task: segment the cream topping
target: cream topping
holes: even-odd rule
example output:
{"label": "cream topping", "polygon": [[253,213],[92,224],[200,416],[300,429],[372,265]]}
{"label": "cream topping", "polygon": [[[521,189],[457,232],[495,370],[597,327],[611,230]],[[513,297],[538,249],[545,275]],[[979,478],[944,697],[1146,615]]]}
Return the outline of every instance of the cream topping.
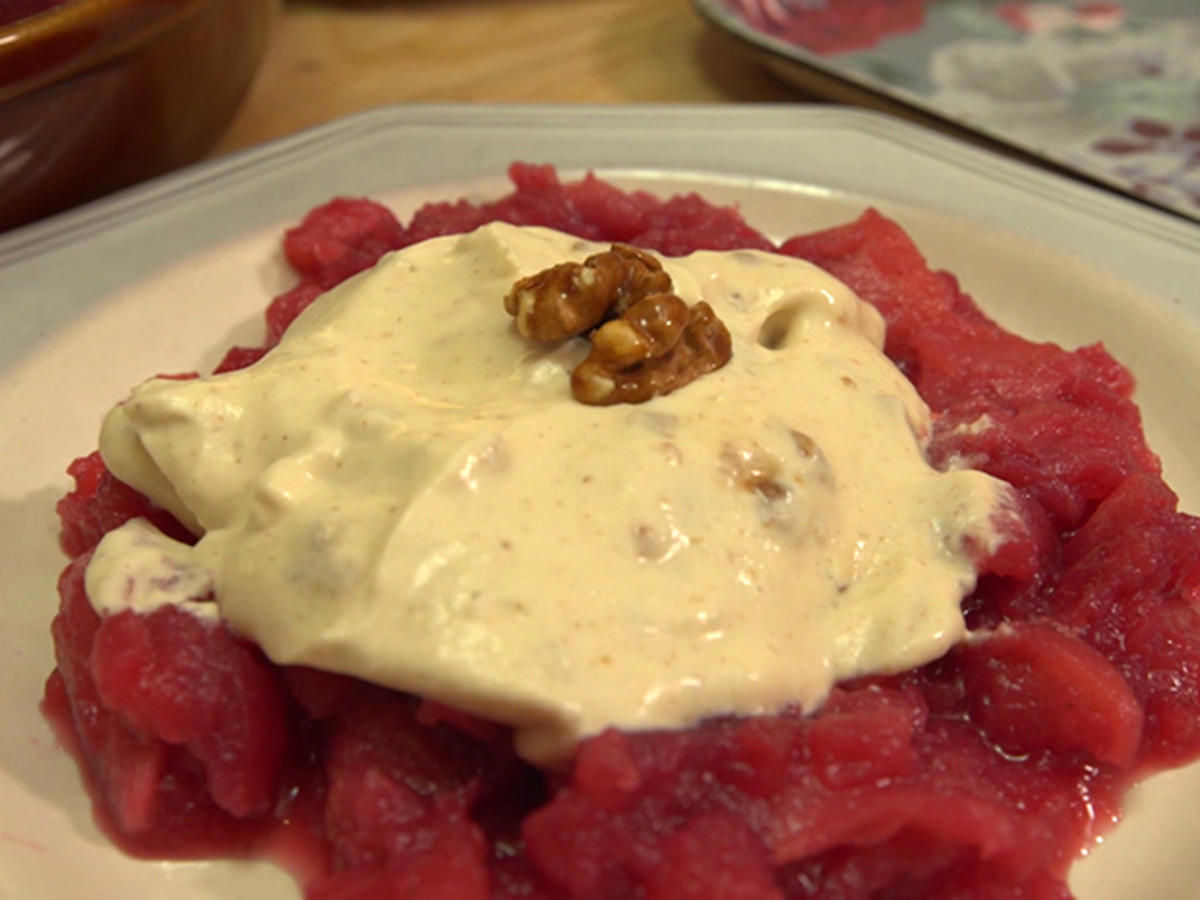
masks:
{"label": "cream topping", "polygon": [[[494,224],[466,236],[437,238],[396,253],[322,297],[298,318],[277,348],[250,369],[191,381],[149,380],[106,417],[100,447],[111,470],[203,535],[195,547],[160,548],[164,560],[188,559],[211,579],[222,617],[277,662],[313,665],[430,697],[515,727],[519,751],[536,762],[560,758],[578,738],[611,725],[632,729],[684,726],[711,715],[816,708],[837,679],[907,669],[938,657],[965,634],[959,602],[976,581],[966,547],[994,548],[1009,489],[981,472],[935,472],[923,458],[931,416],[909,382],[883,355],[883,319],[841,283],[804,261],[752,251],[704,252],[662,262],[687,303],[707,300],[732,333],[731,363],[672,394],[636,406],[588,407],[571,399],[567,375],[587,350],[582,338],[549,348],[521,338],[500,303],[514,280],[568,259],[579,261],[602,247],[544,229]],[[120,607],[120,580],[89,575],[88,591],[101,609]]]}
{"label": "cream topping", "polygon": [[129,609],[140,614],[148,614],[166,605],[173,605],[214,623],[218,621],[218,605],[211,601],[213,587],[211,575],[196,559],[191,547],[166,536],[145,519],[137,518],[106,534],[93,554],[85,574],[85,589],[94,608],[102,615],[116,614]]}

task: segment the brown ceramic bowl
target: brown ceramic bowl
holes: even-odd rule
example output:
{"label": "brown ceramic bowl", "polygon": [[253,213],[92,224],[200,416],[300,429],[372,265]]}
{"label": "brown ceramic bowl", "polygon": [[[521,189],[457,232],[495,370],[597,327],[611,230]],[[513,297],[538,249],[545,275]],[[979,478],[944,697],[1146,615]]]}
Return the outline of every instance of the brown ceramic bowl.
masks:
{"label": "brown ceramic bowl", "polygon": [[49,10],[0,26],[0,231],[22,224],[192,161],[203,155],[225,128],[241,100],[259,62],[278,0],[67,0]]}

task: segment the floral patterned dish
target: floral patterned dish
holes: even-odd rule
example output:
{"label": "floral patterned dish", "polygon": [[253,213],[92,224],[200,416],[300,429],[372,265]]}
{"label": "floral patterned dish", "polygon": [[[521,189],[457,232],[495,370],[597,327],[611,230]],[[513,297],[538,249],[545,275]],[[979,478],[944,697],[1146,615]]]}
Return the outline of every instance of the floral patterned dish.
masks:
{"label": "floral patterned dish", "polygon": [[984,134],[1179,213],[1200,220],[1200,6],[1190,0],[766,0],[694,0],[698,9],[718,26],[753,44],[781,76],[801,84],[816,69]]}

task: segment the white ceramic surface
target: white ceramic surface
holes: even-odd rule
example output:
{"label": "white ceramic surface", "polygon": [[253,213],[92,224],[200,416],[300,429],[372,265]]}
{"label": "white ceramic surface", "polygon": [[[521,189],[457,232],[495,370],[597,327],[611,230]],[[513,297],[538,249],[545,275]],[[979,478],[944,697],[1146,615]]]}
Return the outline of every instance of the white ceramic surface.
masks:
{"label": "white ceramic surface", "polygon": [[[1136,374],[1150,442],[1164,458],[1168,479],[1191,512],[1200,511],[1200,404],[1195,395],[1200,369],[1200,229],[1139,206],[872,114],[826,109],[428,107],[382,110],[175,176],[0,239],[0,568],[6,574],[0,649],[7,680],[0,702],[0,898],[161,897],[183,900],[276,899],[298,896],[291,879],[264,863],[139,863],[113,850],[94,827],[74,763],[57,748],[36,707],[53,658],[47,629],[56,604],[54,581],[63,561],[55,544],[54,503],[69,485],[63,470],[70,459],[93,448],[100,415],[147,374],[211,366],[229,343],[257,341],[263,304],[288,281],[277,246],[281,230],[311,206],[339,193],[375,195],[405,215],[426,199],[496,195],[506,189],[502,168],[512,159],[554,162],[569,176],[589,166],[620,184],[663,194],[696,189],[717,202],[738,202],[748,221],[776,237],[846,220],[871,203],[906,225],[934,265],[954,271],[983,307],[1006,325],[1034,337],[1075,345],[1102,339]],[[1200,765],[1143,784],[1132,800],[1127,821],[1074,872],[1073,886],[1083,900],[1193,897],[1194,859],[1200,845]]]}

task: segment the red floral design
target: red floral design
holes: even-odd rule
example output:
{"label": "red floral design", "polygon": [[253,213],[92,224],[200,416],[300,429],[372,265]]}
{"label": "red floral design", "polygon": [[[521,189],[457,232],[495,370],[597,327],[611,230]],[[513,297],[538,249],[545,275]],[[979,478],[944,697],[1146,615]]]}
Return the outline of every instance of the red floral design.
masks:
{"label": "red floral design", "polygon": [[995,7],[994,14],[1017,30],[1026,33],[1035,33],[1072,27],[1095,31],[1109,30],[1120,25],[1125,20],[1126,10],[1122,4],[1105,0],[1090,0],[1072,3],[1031,2],[1031,0],[1006,0]]}
{"label": "red floral design", "polygon": [[1181,195],[1195,205],[1200,207],[1200,121],[1178,127],[1145,117],[1129,119],[1123,133],[1098,140],[1091,145],[1091,151],[1113,159],[1108,170],[1127,181],[1135,193],[1151,198],[1166,194],[1177,197]]}
{"label": "red floral design", "polygon": [[749,24],[759,30],[823,56],[869,49],[885,37],[920,29],[924,23],[926,0],[726,0],[727,5],[734,10]]}

